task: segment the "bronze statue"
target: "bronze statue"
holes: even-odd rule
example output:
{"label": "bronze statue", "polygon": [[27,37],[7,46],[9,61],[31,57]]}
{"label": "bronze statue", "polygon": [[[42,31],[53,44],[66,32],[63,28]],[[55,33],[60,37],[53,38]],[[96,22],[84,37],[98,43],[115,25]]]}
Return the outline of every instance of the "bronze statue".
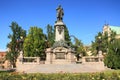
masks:
{"label": "bronze statue", "polygon": [[60,4],[56,10],[57,12],[57,21],[62,21],[63,19],[64,12],[63,11],[63,7],[62,9]]}

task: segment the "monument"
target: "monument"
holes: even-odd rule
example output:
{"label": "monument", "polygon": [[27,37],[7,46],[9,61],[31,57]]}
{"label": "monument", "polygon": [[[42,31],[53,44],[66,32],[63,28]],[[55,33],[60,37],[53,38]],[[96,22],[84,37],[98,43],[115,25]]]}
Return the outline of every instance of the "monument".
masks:
{"label": "monument", "polygon": [[16,69],[17,72],[35,73],[54,73],[65,72],[72,73],[89,72],[96,72],[105,70],[104,63],[102,60],[103,59],[100,55],[98,56],[88,56],[82,57],[82,63],[76,63],[75,58],[75,54],[74,56],[75,51],[69,46],[68,46],[66,41],[65,40],[65,32],[64,34],[65,25],[63,21],[64,11],[63,13],[63,8],[60,6],[58,6],[57,11],[57,21],[56,21],[54,26],[55,30],[55,42],[52,47],[46,49],[46,61],[42,61],[41,62],[40,57],[25,57],[23,56],[23,52],[21,51],[16,63],[17,68]]}
{"label": "monument", "polygon": [[57,21],[56,21],[54,26],[55,30],[55,42],[53,46],[53,47],[46,49],[46,60],[45,64],[65,64],[74,63],[75,62],[74,57],[74,52],[70,46],[68,46],[66,41],[65,40],[65,36],[64,32],[65,24],[63,22],[63,18],[64,14],[63,9],[60,4],[56,10],[57,12]]}

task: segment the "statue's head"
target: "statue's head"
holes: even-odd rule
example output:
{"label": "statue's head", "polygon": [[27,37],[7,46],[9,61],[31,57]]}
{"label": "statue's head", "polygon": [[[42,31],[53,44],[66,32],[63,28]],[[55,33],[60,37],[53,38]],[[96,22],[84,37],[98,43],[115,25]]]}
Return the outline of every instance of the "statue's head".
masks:
{"label": "statue's head", "polygon": [[61,5],[57,6],[60,8],[61,8]]}

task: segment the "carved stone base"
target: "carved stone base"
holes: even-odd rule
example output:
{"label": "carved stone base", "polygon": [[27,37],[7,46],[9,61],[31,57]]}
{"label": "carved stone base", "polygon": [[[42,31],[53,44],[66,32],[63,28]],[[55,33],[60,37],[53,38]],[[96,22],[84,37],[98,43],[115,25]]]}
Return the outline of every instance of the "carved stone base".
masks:
{"label": "carved stone base", "polygon": [[75,58],[74,53],[71,49],[69,49],[62,47],[58,47],[52,50],[51,48],[48,48],[46,51],[46,55],[47,55],[45,64],[68,64],[75,63],[75,61],[74,56]]}

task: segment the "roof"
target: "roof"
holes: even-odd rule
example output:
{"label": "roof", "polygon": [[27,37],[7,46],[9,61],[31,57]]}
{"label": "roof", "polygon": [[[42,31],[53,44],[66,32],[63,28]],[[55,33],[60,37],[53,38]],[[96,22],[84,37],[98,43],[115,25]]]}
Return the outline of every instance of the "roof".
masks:
{"label": "roof", "polygon": [[0,52],[0,56],[5,56],[6,54],[6,52]]}
{"label": "roof", "polygon": [[117,33],[115,34],[120,34],[120,27],[116,26],[109,26],[111,30],[115,31]]}

